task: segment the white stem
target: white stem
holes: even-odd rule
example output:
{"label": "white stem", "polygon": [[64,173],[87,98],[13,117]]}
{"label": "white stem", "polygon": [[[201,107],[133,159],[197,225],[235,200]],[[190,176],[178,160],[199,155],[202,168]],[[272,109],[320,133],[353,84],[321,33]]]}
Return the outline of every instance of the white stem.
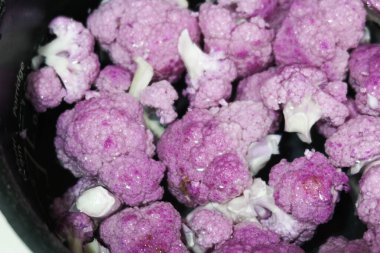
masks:
{"label": "white stem", "polygon": [[141,57],[136,57],[135,62],[137,65],[137,69],[135,73],[130,87],[129,94],[130,94],[136,98],[139,99],[140,96],[143,90],[148,86],[152,79],[154,74],[153,67]]}
{"label": "white stem", "polygon": [[189,5],[187,0],[174,0],[175,3],[181,8],[188,8]]}
{"label": "white stem", "polygon": [[71,237],[71,236],[67,238],[68,245],[71,252],[74,253],[83,253],[83,245],[81,240],[75,237]]}
{"label": "white stem", "polygon": [[303,99],[299,105],[293,105],[293,103],[289,102],[284,106],[283,112],[285,120],[285,132],[297,132],[298,136],[302,141],[307,143],[311,143],[311,139],[310,132],[311,127],[321,118],[322,114],[321,110],[318,104],[314,102],[311,96]]}
{"label": "white stem", "polygon": [[104,217],[108,215],[117,209],[120,205],[120,201],[115,197],[107,190],[101,186],[98,186],[85,191],[78,198],[76,202],[76,208],[80,211],[91,217],[98,218]]}
{"label": "white stem", "polygon": [[207,70],[217,71],[218,66],[218,62],[214,59],[205,53],[192,41],[188,30],[183,30],[179,38],[178,45],[178,51],[186,67],[189,76],[192,82],[196,82],[203,74]]}
{"label": "white stem", "polygon": [[109,253],[109,250],[101,245],[95,238],[93,241],[84,245],[84,253]]}
{"label": "white stem", "polygon": [[281,135],[269,135],[258,142],[252,143],[249,147],[246,159],[249,164],[250,170],[253,176],[257,174],[266,164],[270,159],[273,154],[279,154],[279,148],[278,146],[281,140]]}
{"label": "white stem", "polygon": [[165,128],[160,124],[159,120],[156,120],[150,119],[148,113],[144,112],[144,120],[147,128],[151,130],[153,134],[159,138],[161,137],[165,130]]}
{"label": "white stem", "polygon": [[69,74],[69,67],[70,63],[67,57],[59,54],[59,53],[67,51],[70,47],[74,47],[77,45],[73,41],[73,34],[68,34],[64,37],[58,37],[49,43],[43,46],[38,49],[38,54],[45,57],[45,61],[46,65],[51,66],[62,79]]}

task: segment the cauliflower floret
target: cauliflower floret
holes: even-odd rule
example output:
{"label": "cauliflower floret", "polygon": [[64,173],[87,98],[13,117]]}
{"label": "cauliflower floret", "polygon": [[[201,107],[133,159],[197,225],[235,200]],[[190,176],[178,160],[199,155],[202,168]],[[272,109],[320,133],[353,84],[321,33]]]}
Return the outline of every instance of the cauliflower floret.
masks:
{"label": "cauliflower floret", "polygon": [[340,0],[336,1],[324,0],[320,1],[308,0],[295,0],[292,5],[286,18],[283,22],[277,34],[273,45],[273,49],[276,61],[279,65],[294,64],[306,64],[321,68],[327,75],[330,80],[343,80],[345,76],[349,56],[347,50],[357,46],[364,34],[365,16],[365,11],[363,5],[360,0]]}
{"label": "cauliflower floret", "polygon": [[150,131],[145,128],[144,123],[142,106],[130,95],[121,93],[117,94],[104,93],[99,96],[77,103],[73,109],[64,112],[59,118],[57,124],[57,133],[55,139],[55,145],[58,158],[63,166],[72,172],[75,176],[90,175],[95,176],[104,165],[110,162],[119,156],[125,155],[129,155],[135,152],[143,152],[150,156],[154,154],[153,137]]}
{"label": "cauliflower floret", "polygon": [[348,177],[342,172],[331,165],[326,157],[317,152],[306,151],[305,157],[297,158],[292,163],[283,160],[272,168],[269,175],[269,185],[274,188],[274,194],[275,202],[278,206],[301,222],[317,224],[325,223],[331,219],[334,211],[335,205],[339,200],[339,192],[343,190],[348,191]]}
{"label": "cauliflower floret", "polygon": [[[322,120],[318,122],[317,123],[318,132],[326,138],[328,138],[332,136],[337,130],[338,128],[337,126],[333,126],[330,122]],[[349,111],[349,115],[346,119],[346,121],[347,121],[356,117],[359,115],[360,115],[358,110],[353,99],[347,99],[347,100],[343,102],[345,104]]]}
{"label": "cauliflower floret", "polygon": [[[80,23],[70,18],[60,16],[52,20],[49,26],[51,32],[57,36],[54,40],[38,49],[38,55],[35,59],[37,60],[43,58],[46,65],[55,71],[56,77],[49,69],[49,73],[45,67],[30,74],[39,77],[35,80],[31,77],[28,83],[29,86],[40,86],[52,82],[55,91],[58,89],[58,76],[63,83],[65,94],[61,93],[57,94],[56,100],[54,104],[43,104],[43,107],[51,108],[57,106],[62,98],[66,103],[73,103],[83,98],[85,94],[85,92],[89,90],[91,85],[95,80],[99,72],[100,64],[97,55],[93,52],[95,43],[93,37],[87,29]],[[45,89],[35,89],[34,97],[38,97],[41,101],[35,105],[37,110],[44,109],[40,107],[39,103],[45,103],[42,97],[47,95],[42,93]],[[34,84],[34,81],[39,81],[39,84]],[[53,94],[48,95],[53,97]]]}
{"label": "cauliflower floret", "polygon": [[179,253],[184,253],[188,252],[181,241],[181,236],[180,232],[181,226],[181,217],[171,204],[162,202],[157,202],[142,208],[127,208],[103,221],[100,226],[100,237],[110,248],[111,252],[115,253],[136,252],[156,252]]}
{"label": "cauliflower floret", "polygon": [[178,79],[185,69],[177,51],[177,44],[180,33],[187,28],[193,41],[198,42],[200,35],[196,15],[185,8],[181,8],[172,1],[130,0],[110,0],[104,2],[95,10],[90,15],[87,20],[87,24],[89,29],[104,49],[110,53],[111,58],[114,63],[122,66],[131,72],[135,72],[136,68],[134,61],[135,57],[142,57],[153,66],[156,79],[161,80],[165,79],[171,82]]}
{"label": "cauliflower floret", "polygon": [[318,253],[369,253],[371,252],[365,241],[363,239],[359,239],[350,241],[345,238],[341,236],[337,236],[339,237],[330,237],[325,244],[322,245],[319,249]]}
{"label": "cauliflower floret", "polygon": [[268,80],[270,78],[276,75],[276,68],[269,68],[268,70],[258,73],[257,73],[242,80],[239,83],[237,91],[237,95],[236,99],[239,100],[250,100],[258,102],[262,102],[263,100],[260,93],[260,90],[264,82]]}
{"label": "cauliflower floret", "polygon": [[247,221],[259,224],[265,228],[278,234],[285,241],[300,243],[307,241],[312,237],[317,226],[316,224],[306,223],[300,222],[275,204],[274,191],[272,187],[268,186],[265,182],[260,179],[254,179],[253,183],[249,188],[244,191],[242,196],[237,197],[224,204],[214,203],[210,203],[194,210],[205,209],[221,212],[227,219],[231,219],[236,224]]}
{"label": "cauliflower floret", "polygon": [[252,183],[245,158],[247,154],[249,145],[260,140],[267,134],[272,123],[271,119],[267,117],[267,110],[262,104],[251,101],[239,101],[212,113],[206,110],[195,109],[190,111],[180,120],[169,126],[159,141],[157,149],[159,157],[168,168],[169,189],[179,201],[189,206],[194,206],[211,202],[225,202],[241,194],[245,188]]}
{"label": "cauliflower floret", "polygon": [[[325,150],[332,164],[338,167],[350,167],[356,165],[360,167],[370,160],[375,158],[380,152],[380,142],[378,141],[380,136],[380,119],[369,116],[358,116],[355,118],[350,120],[346,123],[338,128],[337,132],[333,134],[330,138],[328,138],[325,144]],[[356,172],[361,169],[359,167]]]}
{"label": "cauliflower floret", "polygon": [[[241,19],[235,17],[233,11],[220,5],[214,5],[209,3],[205,3],[200,6],[199,21],[200,27],[205,39],[206,52],[223,52],[235,65],[237,69],[237,73],[239,77],[245,77],[262,70],[272,61],[272,48],[271,44],[274,38],[274,32],[261,17],[254,17],[249,20]],[[241,1],[242,4],[249,1]]]}
{"label": "cauliflower floret", "polygon": [[365,232],[363,237],[364,239],[367,243],[370,249],[370,252],[372,253],[379,252],[380,250],[380,228],[378,223],[377,225],[373,226],[368,226],[368,230]]}
{"label": "cauliflower floret", "polygon": [[174,102],[178,99],[178,95],[176,91],[171,84],[167,81],[161,81],[152,84],[144,89],[140,96],[140,103],[146,106],[151,108],[156,109],[156,113],[160,120],[160,124],[168,124],[172,122],[177,118],[177,114],[174,107]]}
{"label": "cauliflower floret", "polygon": [[380,46],[376,45],[361,45],[352,52],[349,63],[350,77],[350,82],[352,86],[356,91],[356,95],[355,102],[358,109],[361,113],[376,116],[380,116],[380,108],[379,104],[380,94],[378,87],[379,87],[380,75],[378,72],[380,65]]}
{"label": "cauliflower floret", "polygon": [[188,32],[184,31],[179,38],[178,47],[179,52],[188,72],[187,79],[187,87],[184,93],[190,98],[190,106],[196,108],[207,108],[221,104],[231,95],[232,86],[232,82],[236,77],[236,69],[233,63],[225,57],[223,53],[219,53],[207,55],[195,44],[192,42]]}
{"label": "cauliflower floret", "polygon": [[[257,102],[263,102],[260,91],[263,83],[271,77],[276,75],[276,71],[274,67],[260,73],[257,73],[240,81],[238,87],[237,91],[236,100],[240,101],[249,100]],[[274,110],[269,110],[270,116],[268,117],[274,118],[270,133],[273,133],[279,130],[281,121],[281,114]]]}
{"label": "cauliflower floret", "polygon": [[121,93],[127,91],[131,85],[132,77],[131,73],[121,67],[113,65],[109,65],[104,68],[104,69],[100,71],[99,75],[95,83],[96,88],[100,91],[102,92]]}
{"label": "cauliflower floret", "polygon": [[164,175],[165,168],[161,163],[149,158],[145,153],[134,153],[127,156],[120,156],[111,161],[103,166],[99,173],[99,180],[118,197],[126,204],[130,206],[135,206],[148,203],[162,198],[163,192],[163,188],[159,185]]}
{"label": "cauliflower floret", "polygon": [[361,220],[369,225],[377,226],[380,222],[380,190],[378,186],[380,182],[380,168],[377,164],[366,168],[365,172],[364,172],[359,184],[360,193],[356,204],[357,208],[357,214]]}
{"label": "cauliflower floret", "polygon": [[225,253],[238,252],[242,253],[259,252],[267,252],[290,253],[300,253],[304,252],[302,249],[295,245],[285,242],[281,241],[279,236],[272,232],[264,229],[254,223],[246,222],[235,226],[233,236],[214,251],[216,253]]}
{"label": "cauliflower floret", "polygon": [[290,132],[296,132],[302,141],[311,143],[310,131],[311,127],[320,119],[324,119],[333,125],[338,126],[344,123],[346,118],[349,114],[347,107],[334,97],[324,92],[322,88],[326,89],[325,87],[332,84],[328,82],[324,73],[316,68],[299,65],[291,65],[278,68],[277,74],[267,80],[263,83],[260,91],[265,105],[270,109],[275,110],[279,110],[281,105],[285,119],[285,131]]}
{"label": "cauliflower floret", "polygon": [[27,86],[26,97],[30,100],[34,107],[37,112],[45,112],[49,108],[53,108],[59,105],[66,94],[66,92],[61,83],[53,68],[49,67],[45,67],[41,69],[30,73],[27,78]]}
{"label": "cauliflower floret", "polygon": [[212,249],[214,246],[219,245],[229,239],[232,234],[233,230],[233,224],[232,220],[228,218],[221,213],[217,211],[203,208],[197,208],[186,217],[186,225],[183,225],[183,229],[186,237],[187,245],[189,247],[195,252],[199,253],[202,252],[206,252],[208,249]]}

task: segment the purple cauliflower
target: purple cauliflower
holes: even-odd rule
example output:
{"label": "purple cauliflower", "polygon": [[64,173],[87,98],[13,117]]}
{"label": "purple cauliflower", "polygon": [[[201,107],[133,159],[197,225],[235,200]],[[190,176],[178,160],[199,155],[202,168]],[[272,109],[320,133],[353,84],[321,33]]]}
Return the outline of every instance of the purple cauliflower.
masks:
{"label": "purple cauliflower", "polygon": [[130,206],[135,206],[148,203],[162,198],[163,192],[163,188],[159,185],[164,175],[165,168],[161,163],[149,158],[145,153],[134,153],[127,156],[121,156],[117,157],[112,161],[103,166],[99,173],[99,180],[113,192],[116,196],[126,204]]}
{"label": "purple cauliflower", "polygon": [[296,132],[303,142],[311,142],[310,131],[311,127],[320,119],[330,122],[333,126],[338,126],[344,123],[346,118],[349,114],[347,107],[337,99],[324,91],[326,86],[332,84],[327,81],[326,75],[321,71],[315,68],[301,65],[289,65],[277,69],[277,74],[271,77],[264,82],[260,90],[264,103],[269,109],[276,110],[280,110],[282,105],[282,109],[285,119],[285,131],[290,132]]}
{"label": "purple cauliflower", "polygon": [[318,253],[369,253],[371,252],[368,247],[365,241],[361,239],[354,240],[350,241],[345,238],[341,236],[337,237],[330,237],[325,244],[322,245],[319,249]]}
{"label": "purple cauliflower", "polygon": [[174,1],[130,0],[111,0],[105,1],[95,10],[90,15],[87,20],[87,24],[89,29],[105,50],[109,52],[111,58],[114,63],[122,66],[131,72],[135,72],[136,66],[133,60],[137,57],[142,57],[153,66],[156,78],[159,80],[165,79],[171,81],[177,80],[185,69],[177,50],[177,44],[180,33],[187,28],[193,41],[199,42],[200,35],[196,15],[187,9],[179,7]]}
{"label": "purple cauliflower", "polygon": [[306,64],[312,66],[321,68],[327,75],[330,80],[343,80],[346,72],[349,55],[347,50],[356,47],[359,43],[364,34],[364,29],[366,13],[361,0],[339,0],[335,1],[325,0],[318,1],[310,0],[294,0],[287,16],[278,31],[273,45],[273,49],[276,61],[279,65],[296,64]]}
{"label": "purple cauliflower", "polygon": [[348,167],[357,166],[358,168],[354,169],[355,173],[359,171],[361,167],[378,156],[380,152],[380,143],[378,138],[380,138],[380,119],[375,117],[367,116],[359,116],[350,120],[346,123],[338,128],[337,132],[327,139],[325,146],[325,150],[328,155],[331,162],[334,166],[341,167]]}
{"label": "purple cauliflower", "polygon": [[[70,18],[61,16],[53,19],[49,25],[50,30],[56,37],[54,40],[38,49],[38,56],[34,59],[35,63],[43,59],[46,65],[55,71],[56,75],[49,70],[47,73],[46,67],[31,73],[35,76],[30,78],[29,86],[39,86],[41,89],[35,89],[33,96],[38,98],[39,102],[35,105],[36,109],[48,108],[56,105],[62,97],[65,102],[69,103],[73,103],[83,98],[86,91],[88,91],[99,73],[100,65],[97,55],[93,52],[95,43],[94,38],[88,30],[80,23]],[[43,93],[47,89],[40,86],[46,86],[46,83],[52,83],[54,88],[48,88],[56,91],[58,88],[58,76],[62,83],[65,93],[58,92],[54,104],[44,100],[42,97],[48,95]],[[36,85],[33,81],[39,82]],[[47,96],[54,96],[52,94]]]}
{"label": "purple cauliflower", "polygon": [[189,206],[194,206],[211,202],[225,202],[241,194],[245,188],[251,184],[251,179],[246,162],[244,158],[248,151],[249,144],[258,141],[267,134],[272,123],[271,119],[267,117],[268,111],[262,104],[251,101],[241,101],[232,103],[216,112],[198,109],[191,110],[180,120],[169,126],[158,143],[157,152],[160,159],[168,168],[168,175],[169,189],[179,201]]}
{"label": "purple cauliflower", "polygon": [[[235,198],[224,204],[214,203],[210,203],[204,206],[196,208],[194,212],[203,209],[211,210],[219,212],[224,215],[225,219],[230,219],[236,224],[247,221],[259,224],[265,228],[274,232],[280,236],[283,240],[291,242],[301,243],[311,239],[317,226],[316,224],[304,223],[297,220],[275,204],[274,191],[272,187],[268,186],[265,182],[260,179],[254,179],[253,184],[248,189],[244,190],[243,195]],[[190,235],[190,241],[188,238],[188,242],[194,241]],[[191,217],[191,213],[188,215]]]}
{"label": "purple cauliflower", "polygon": [[264,100],[263,99],[260,92],[262,86],[266,81],[272,77],[276,76],[276,69],[274,68],[269,68],[268,70],[258,73],[257,73],[242,80],[239,83],[237,91],[237,95],[236,99],[239,100],[252,100],[257,102],[261,102]]}
{"label": "purple cauliflower", "polygon": [[242,223],[235,226],[233,236],[214,251],[216,253],[227,253],[236,252],[243,253],[262,252],[269,253],[273,252],[284,253],[300,253],[304,252],[302,249],[295,245],[285,242],[281,241],[279,236],[272,232],[259,227],[258,224],[252,223],[246,222],[248,223]]}
{"label": "purple cauliflower", "polygon": [[[240,81],[238,87],[236,100],[240,101],[249,100],[259,102],[264,102],[260,92],[262,85],[266,80],[275,75],[275,68],[271,68],[267,70],[260,73],[257,73]],[[273,110],[269,110],[270,114],[270,117],[274,119],[273,124],[271,128],[271,134],[279,130],[280,124],[280,115],[277,111]]]}
{"label": "purple cauliflower", "polygon": [[38,70],[30,73],[27,78],[27,84],[26,97],[30,100],[34,107],[37,112],[45,112],[49,108],[53,108],[58,106],[61,102],[66,93],[65,89],[62,86],[61,82],[53,68],[49,67],[45,67]]}
{"label": "purple cauliflower", "polygon": [[[274,38],[274,32],[262,18],[258,16],[251,18],[248,20],[235,17],[233,11],[220,5],[214,5],[210,3],[205,3],[201,5],[199,15],[199,25],[204,36],[206,51],[211,53],[216,52],[223,52],[235,65],[237,69],[237,73],[239,77],[246,77],[262,70],[272,61],[272,48],[271,44]],[[255,1],[237,1],[242,5],[248,5]]]}
{"label": "purple cauliflower", "polygon": [[380,75],[378,72],[380,65],[380,45],[362,45],[355,49],[351,55],[349,62],[350,78],[350,82],[352,86],[356,92],[355,102],[358,109],[361,113],[376,116],[380,116],[380,108],[379,104],[380,94],[378,87],[380,86]]}
{"label": "purple cauliflower", "polygon": [[140,96],[140,103],[146,106],[151,108],[156,109],[156,113],[160,120],[160,124],[168,124],[172,122],[177,118],[177,114],[174,107],[174,101],[178,99],[178,95],[176,91],[171,84],[167,81],[161,81],[152,84],[143,90]]}
{"label": "purple cauliflower", "polygon": [[218,4],[229,9],[234,9],[234,13],[240,18],[249,18],[259,16],[263,18],[266,18],[272,15],[276,9],[278,2],[278,0],[218,0]]}
{"label": "purple cauliflower", "polygon": [[[326,138],[328,138],[332,136],[337,130],[338,128],[337,126],[333,126],[330,122],[321,120],[317,123],[318,131],[320,134]],[[345,104],[349,111],[349,115],[346,119],[346,121],[347,121],[356,117],[359,115],[360,115],[358,110],[353,99],[349,99],[342,103],[344,103]]]}
{"label": "purple cauliflower", "polygon": [[189,214],[186,218],[186,225],[183,225],[187,243],[187,246],[195,252],[205,252],[210,249],[217,245],[219,245],[229,239],[232,234],[233,230],[233,224],[232,220],[223,215],[222,213],[215,210],[210,210],[206,208],[197,208]]}
{"label": "purple cauliflower", "polygon": [[272,168],[269,175],[269,184],[274,190],[275,203],[286,212],[290,214],[298,220],[305,223],[320,224],[325,223],[331,219],[334,211],[335,205],[339,200],[339,192],[343,190],[348,191],[348,178],[344,173],[332,166],[326,157],[322,154],[317,152],[307,151],[304,157],[298,158],[292,162],[288,162],[284,159]]}
{"label": "purple cauliflower", "polygon": [[55,139],[55,145],[58,158],[63,166],[72,172],[75,176],[88,175],[96,176],[104,165],[112,161],[118,156],[129,155],[135,152],[143,152],[150,156],[154,154],[153,137],[150,131],[145,128],[144,123],[142,106],[131,96],[127,94],[114,94],[104,93],[97,97],[77,103],[73,109],[64,112],[59,118],[57,124],[57,131]]}
{"label": "purple cauliflower", "polygon": [[110,217],[101,223],[100,228],[100,237],[113,253],[123,253],[128,252],[143,253],[154,253],[158,252],[173,253],[183,253],[188,252],[180,239],[181,218],[178,212],[173,208],[171,204],[162,202],[157,202],[142,208],[128,208]]}
{"label": "purple cauliflower", "polygon": [[376,226],[368,226],[368,229],[364,234],[363,238],[367,243],[370,249],[370,252],[373,253],[380,252],[380,228],[378,223]]}
{"label": "purple cauliflower", "polygon": [[178,47],[179,54],[184,62],[188,72],[186,80],[187,86],[185,93],[189,98],[191,107],[198,108],[207,108],[221,104],[231,95],[232,86],[232,82],[237,76],[235,65],[221,53],[213,53],[209,55],[205,54],[196,44],[192,42],[188,32],[184,31],[179,38]]}
{"label": "purple cauliflower", "polygon": [[359,187],[360,190],[358,199],[356,204],[357,208],[357,213],[360,219],[368,225],[375,226],[379,226],[380,222],[380,190],[378,186],[380,182],[380,167],[377,163],[376,165],[377,161],[367,166],[360,180]]}
{"label": "purple cauliflower", "polygon": [[95,83],[96,88],[100,91],[103,92],[120,93],[124,92],[128,90],[131,84],[132,78],[131,73],[121,67],[113,65],[109,65],[104,68],[104,69],[100,71],[99,75]]}

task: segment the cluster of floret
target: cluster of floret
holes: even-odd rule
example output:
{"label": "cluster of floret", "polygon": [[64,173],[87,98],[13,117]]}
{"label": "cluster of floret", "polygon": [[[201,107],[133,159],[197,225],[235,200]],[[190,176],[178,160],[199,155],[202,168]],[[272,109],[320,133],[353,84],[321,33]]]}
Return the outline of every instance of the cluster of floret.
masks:
{"label": "cluster of floret", "polygon": [[[86,26],[68,17],[56,17],[49,26],[56,38],[38,49],[38,54],[32,61],[34,70],[28,75],[26,95],[38,113],[57,107],[63,102],[73,105],[61,114],[56,125],[55,149],[60,164],[78,178],[78,182],[52,203],[52,216],[56,221],[56,232],[76,253],[91,248],[101,252],[121,253],[130,252],[194,252],[198,253],[303,252],[302,245],[313,237],[318,226],[330,222],[341,195],[350,190],[349,175],[362,173],[356,205],[358,218],[368,226],[363,238],[350,241],[342,236],[329,238],[320,248],[320,253],[335,252],[380,252],[380,120],[380,44],[369,44],[365,36],[366,7],[361,0],[218,0],[200,4],[198,12],[189,10],[186,0],[107,0],[90,12]],[[324,151],[305,150],[303,156],[290,161],[283,159],[271,168],[265,166],[273,155],[279,155],[282,132],[295,132],[301,141],[313,144],[311,129],[314,125],[326,139]],[[181,214],[163,198],[165,190],[189,210]],[[109,54],[112,63],[101,64],[94,50],[97,41],[101,51]],[[175,102],[182,96],[189,101],[187,111],[181,115]],[[258,176],[264,167],[270,171],[267,182]],[[364,1],[374,11],[379,7],[377,1]],[[356,95],[348,96],[349,84]]]}

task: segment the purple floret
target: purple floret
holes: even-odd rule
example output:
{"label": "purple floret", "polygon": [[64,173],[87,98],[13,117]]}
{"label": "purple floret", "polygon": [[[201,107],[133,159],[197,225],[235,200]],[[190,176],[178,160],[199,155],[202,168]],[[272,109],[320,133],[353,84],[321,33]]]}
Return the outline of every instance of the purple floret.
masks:
{"label": "purple floret", "polygon": [[[228,58],[234,62],[239,77],[245,77],[262,70],[272,61],[272,48],[271,44],[274,38],[274,32],[269,27],[267,23],[260,17],[254,17],[249,20],[242,19],[238,19],[231,10],[222,6],[206,3],[201,5],[199,16],[199,24],[205,39],[205,46],[208,52],[224,52]],[[247,3],[247,1],[241,1],[241,3]]]}
{"label": "purple floret", "polygon": [[335,205],[339,200],[339,192],[343,190],[348,191],[348,177],[342,172],[331,165],[326,157],[322,153],[308,151],[304,157],[298,158],[292,162],[288,162],[284,159],[278,164],[273,167],[269,175],[269,185],[274,188],[274,195],[276,204],[301,222],[316,224],[320,224],[325,223],[331,219],[334,211]]}
{"label": "purple floret", "polygon": [[173,208],[171,204],[162,202],[157,202],[143,208],[128,208],[106,219],[100,226],[100,237],[110,248],[111,252],[116,253],[134,252],[137,253],[155,253],[159,252],[172,253],[183,253],[188,252],[180,239],[181,218],[178,212]]}
{"label": "purple floret", "polygon": [[184,70],[184,66],[179,56],[177,49],[177,44],[180,33],[187,28],[193,40],[198,42],[200,35],[196,15],[185,8],[181,8],[171,1],[131,0],[112,0],[105,1],[94,11],[89,16],[87,22],[89,29],[103,48],[109,52],[112,60],[116,64],[123,66],[131,72],[135,72],[136,66],[134,59],[139,56],[142,57],[153,66],[155,73],[156,79],[160,80],[165,79],[171,81],[177,80]]}
{"label": "purple floret", "polygon": [[132,77],[131,73],[126,70],[125,69],[118,66],[113,65],[109,65],[104,68],[104,69],[100,71],[99,75],[95,83],[96,88],[100,91],[103,92],[119,93],[127,91],[131,85]]}
{"label": "purple floret", "polygon": [[343,80],[345,76],[349,56],[347,50],[356,47],[359,43],[364,34],[365,16],[366,14],[361,0],[339,0],[335,1],[325,0],[318,1],[310,0],[295,0],[292,5],[286,18],[283,22],[276,36],[273,47],[276,61],[279,65],[294,64],[305,64],[321,68],[327,75],[330,80]]}
{"label": "purple floret", "polygon": [[268,70],[258,73],[255,74],[240,81],[238,86],[237,95],[237,100],[251,100],[259,102],[263,101],[260,91],[263,84],[266,81],[270,78],[276,75],[276,69],[274,68],[269,68]]}
{"label": "purple floret", "polygon": [[144,89],[140,96],[140,101],[143,105],[151,108],[156,109],[156,114],[160,119],[160,124],[167,124],[173,122],[177,118],[177,114],[174,107],[174,102],[178,99],[178,95],[176,91],[172,85],[167,81],[161,81],[152,84]]}
{"label": "purple floret", "polygon": [[[275,75],[275,68],[271,68],[261,73],[257,73],[240,81],[238,87],[236,100],[249,100],[257,102],[264,102],[260,92],[262,85],[266,80]],[[280,121],[280,114],[274,110],[269,110],[270,116],[268,117],[273,118],[273,124],[271,128],[271,133],[275,132],[279,129]]]}
{"label": "purple floret", "polygon": [[[91,85],[95,80],[99,72],[100,65],[97,55],[93,52],[95,43],[94,38],[86,28],[80,23],[70,18],[60,16],[52,20],[49,26],[50,30],[56,37],[53,41],[39,48],[38,52],[39,56],[37,57],[43,57],[46,65],[54,69],[54,70],[61,80],[66,92],[63,100],[68,103],[73,103],[83,98],[85,92],[89,90]],[[50,83],[50,79],[44,81]]]}
{"label": "purple floret", "polygon": [[350,120],[346,123],[338,128],[337,132],[333,134],[330,138],[328,138],[325,144],[325,150],[329,157],[332,164],[338,167],[349,167],[353,166],[357,163],[363,163],[368,160],[372,159],[380,153],[380,119],[369,116],[358,116],[355,118]]}
{"label": "purple floret", "polygon": [[380,168],[378,165],[374,165],[367,168],[360,180],[359,187],[360,190],[359,197],[356,204],[357,208],[357,213],[360,219],[364,222],[369,225],[375,226],[379,226],[380,222],[380,191],[379,187],[380,179]]}
{"label": "purple floret", "polygon": [[216,253],[232,253],[230,252],[249,253],[256,252],[271,253],[275,252],[282,253],[300,253],[304,252],[302,249],[295,245],[285,242],[281,241],[279,236],[272,232],[259,227],[258,228],[258,224],[252,223],[242,223],[235,226],[233,236],[214,251]]}
{"label": "purple floret", "polygon": [[198,208],[186,217],[186,223],[190,231],[187,231],[187,233],[191,233],[191,237],[187,236],[188,240],[187,241],[188,246],[194,249],[195,253],[199,248],[202,252],[212,248],[217,245],[219,245],[229,239],[232,234],[233,230],[233,224],[232,220],[228,218],[218,211],[205,209],[206,208]]}
{"label": "purple floret", "polygon": [[231,9],[233,9],[235,14],[239,17],[242,18],[249,18],[259,16],[263,18],[267,18],[273,14],[276,8],[278,1],[279,0],[218,0],[218,4],[224,7]]}
{"label": "purple floret", "polygon": [[126,204],[130,206],[135,206],[148,203],[162,198],[163,192],[163,188],[159,185],[164,175],[165,168],[161,163],[149,158],[145,153],[135,153],[128,156],[121,156],[117,157],[112,161],[103,166],[99,173],[99,178],[102,183],[121,200]]}
{"label": "purple floret", "polygon": [[150,156],[154,153],[154,147],[152,143],[153,137],[150,131],[145,128],[144,123],[142,106],[131,96],[127,94],[114,94],[104,93],[97,97],[77,103],[73,109],[64,112],[59,118],[57,124],[57,133],[55,139],[55,145],[58,158],[63,166],[72,172],[75,176],[88,175],[97,175],[99,170],[106,164],[118,157],[123,155],[127,155],[137,152],[143,152]]}
{"label": "purple floret", "polygon": [[53,68],[49,67],[45,67],[41,69],[34,71],[28,75],[27,80],[27,86],[26,97],[30,100],[34,107],[37,112],[45,112],[47,109],[57,107],[61,102],[66,93],[65,89],[62,86],[61,82],[55,72]]}
{"label": "purple floret", "polygon": [[335,97],[325,92],[326,86],[333,84],[328,82],[325,74],[321,71],[315,68],[301,65],[292,65],[281,67],[276,70],[276,74],[268,79],[263,83],[260,91],[264,103],[269,109],[278,110],[282,107],[285,119],[285,131],[290,132],[296,132],[301,139],[306,142],[311,142],[310,129],[319,119],[323,119],[333,125],[338,126],[344,123],[346,118],[349,114],[347,107]]}
{"label": "purple floret", "polygon": [[378,223],[377,225],[373,226],[368,226],[368,230],[364,233],[363,238],[367,243],[370,249],[370,252],[373,253],[380,252],[380,227]]}
{"label": "purple floret", "polygon": [[339,237],[330,237],[325,244],[322,245],[319,249],[318,253],[370,253],[369,247],[368,247],[366,242],[362,239],[359,239],[350,241],[345,238],[341,236],[337,236]]}
{"label": "purple floret", "polygon": [[[332,123],[327,122],[322,120],[322,121],[317,122],[318,132],[326,138],[327,138],[331,137],[337,130],[339,128],[330,124]],[[360,115],[358,110],[353,99],[348,99],[344,102],[343,103],[345,104],[349,111],[349,115],[346,119],[346,121],[347,121],[356,117],[359,115]]]}
{"label": "purple floret", "polygon": [[262,138],[267,134],[272,123],[271,119],[267,117],[268,111],[262,104],[251,101],[243,101],[230,104],[214,114],[206,110],[191,110],[180,120],[169,126],[159,141],[157,149],[159,157],[168,168],[169,189],[179,201],[189,206],[193,206],[213,202],[225,202],[241,194],[245,188],[251,184],[251,179],[246,162],[244,158],[250,143],[255,142]]}
{"label": "purple floret", "polygon": [[380,45],[361,45],[352,52],[349,63],[350,75],[350,82],[356,92],[355,102],[358,109],[361,113],[376,116],[380,116],[380,108],[379,104],[380,94],[379,88],[380,76],[379,72],[380,62]]}

